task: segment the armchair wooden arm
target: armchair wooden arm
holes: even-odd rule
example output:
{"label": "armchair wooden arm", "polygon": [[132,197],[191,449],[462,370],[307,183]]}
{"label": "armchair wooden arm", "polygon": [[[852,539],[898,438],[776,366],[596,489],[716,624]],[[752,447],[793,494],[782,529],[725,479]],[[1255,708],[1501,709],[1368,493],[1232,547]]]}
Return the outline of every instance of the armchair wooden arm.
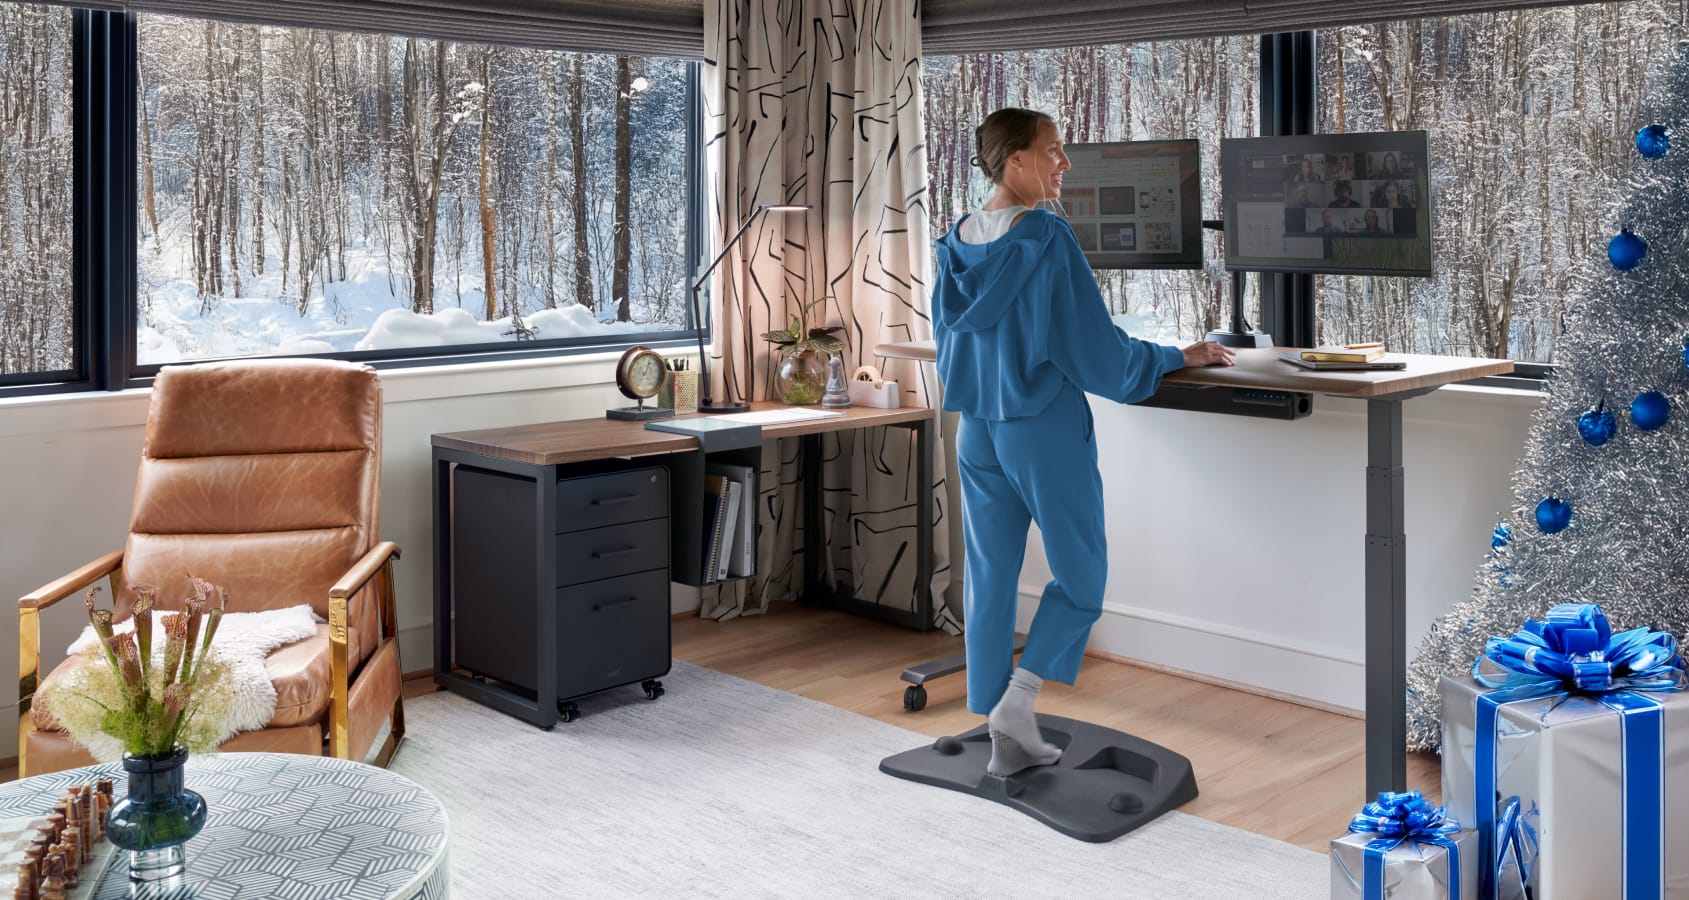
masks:
{"label": "armchair wooden arm", "polygon": [[[379,572],[384,575],[377,589],[382,636],[380,643],[396,640],[396,615],[391,563],[400,557],[400,548],[394,542],[382,542],[373,547],[330,589],[329,616],[331,669],[330,754],[347,760],[351,756],[348,626],[349,600]],[[404,735],[402,701],[395,703],[388,737],[377,759],[377,765],[386,766]]]}
{"label": "armchair wooden arm", "polygon": [[124,551],[119,550],[107,554],[21,598],[19,602],[19,645],[18,762],[20,778],[26,770],[26,749],[30,726],[33,695],[40,683],[40,641],[39,612],[101,579],[110,576],[115,590],[120,579]]}

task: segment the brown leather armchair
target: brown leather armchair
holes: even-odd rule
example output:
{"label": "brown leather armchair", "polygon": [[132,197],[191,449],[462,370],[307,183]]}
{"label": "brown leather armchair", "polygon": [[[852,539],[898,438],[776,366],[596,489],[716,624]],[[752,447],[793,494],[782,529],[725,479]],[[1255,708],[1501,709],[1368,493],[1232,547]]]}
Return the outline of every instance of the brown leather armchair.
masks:
{"label": "brown leather armchair", "polygon": [[[326,621],[313,637],[275,649],[265,666],[278,695],[276,712],[266,729],[235,734],[221,745],[227,751],[278,751],[364,760],[389,713],[392,727],[377,761],[386,766],[404,734],[401,673],[396,636],[392,564],[400,553],[396,544],[378,541],[382,410],[378,375],[368,366],[327,360],[273,359],[165,367],[154,382],[128,537],[123,550],[108,554],[20,600],[19,776],[32,775],[90,764],[93,760],[32,697],[40,682],[39,611],[109,576],[116,619],[129,617],[134,597],[125,584],[155,586],[160,608],[176,608],[189,595],[189,573],[226,588],[229,612],[258,611],[308,603]],[[73,657],[46,677],[53,680],[81,661]]]}

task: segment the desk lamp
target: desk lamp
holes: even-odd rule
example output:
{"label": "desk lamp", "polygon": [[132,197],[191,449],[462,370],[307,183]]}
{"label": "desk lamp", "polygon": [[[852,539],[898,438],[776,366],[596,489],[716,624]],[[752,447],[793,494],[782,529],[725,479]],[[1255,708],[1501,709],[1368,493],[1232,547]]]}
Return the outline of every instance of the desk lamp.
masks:
{"label": "desk lamp", "polygon": [[716,258],[712,261],[692,288],[692,303],[698,341],[701,382],[701,394],[697,411],[701,413],[724,413],[743,412],[749,410],[749,404],[741,400],[730,400],[716,401],[711,398],[711,383],[708,367],[699,300],[699,293],[716,267],[755,220],[764,212],[781,213],[805,211],[813,207],[809,204],[764,204],[757,207],[728,241]]}

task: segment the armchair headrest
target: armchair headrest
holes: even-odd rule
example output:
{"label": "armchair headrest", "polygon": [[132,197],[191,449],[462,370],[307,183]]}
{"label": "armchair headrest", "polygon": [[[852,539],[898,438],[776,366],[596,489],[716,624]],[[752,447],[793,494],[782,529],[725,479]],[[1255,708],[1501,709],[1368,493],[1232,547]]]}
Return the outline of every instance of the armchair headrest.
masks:
{"label": "armchair headrest", "polygon": [[379,427],[380,387],[377,372],[366,365],[336,360],[298,359],[256,359],[163,367],[155,379],[148,418],[144,454],[153,459],[234,455],[352,450],[376,446]]}

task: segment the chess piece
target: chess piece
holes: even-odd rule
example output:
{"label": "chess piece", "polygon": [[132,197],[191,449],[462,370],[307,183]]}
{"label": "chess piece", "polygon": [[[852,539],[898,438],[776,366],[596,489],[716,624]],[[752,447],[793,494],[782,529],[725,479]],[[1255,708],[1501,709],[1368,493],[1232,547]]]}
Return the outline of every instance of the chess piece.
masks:
{"label": "chess piece", "polygon": [[55,854],[48,857],[46,864],[46,877],[41,880],[38,893],[40,900],[66,900],[66,886],[63,874],[63,862],[62,857]]}
{"label": "chess piece", "polygon": [[71,867],[79,871],[85,860],[87,849],[82,845],[83,833],[80,828],[72,826],[66,829],[64,840]]}
{"label": "chess piece", "polygon": [[16,865],[17,885],[14,892],[14,900],[18,900],[20,894],[23,900],[35,900],[36,876],[36,870],[33,864],[26,861]]}
{"label": "chess piece", "polygon": [[57,856],[60,861],[61,872],[67,891],[73,890],[78,886],[79,880],[76,868],[63,844],[56,846],[53,856]]}
{"label": "chess piece", "polygon": [[821,402],[822,408],[845,408],[851,405],[843,371],[843,360],[837,353],[829,356],[827,364],[828,374],[824,394]]}

